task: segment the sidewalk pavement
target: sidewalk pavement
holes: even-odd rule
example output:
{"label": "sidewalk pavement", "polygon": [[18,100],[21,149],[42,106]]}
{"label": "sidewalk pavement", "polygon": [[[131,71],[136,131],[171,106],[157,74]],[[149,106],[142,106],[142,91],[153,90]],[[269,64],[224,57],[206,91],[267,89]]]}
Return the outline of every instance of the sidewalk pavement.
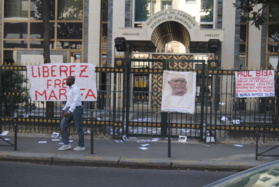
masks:
{"label": "sidewalk pavement", "polygon": [[[61,144],[59,139],[54,139],[50,136],[34,135],[29,136],[18,134],[18,142],[17,151],[12,147],[0,146],[0,161],[11,161],[32,162],[57,165],[75,165],[98,166],[121,167],[143,168],[166,169],[188,169],[211,170],[232,170],[239,171],[273,161],[278,159],[278,157],[259,156],[255,161],[255,144],[234,144],[206,143],[188,139],[187,142],[179,142],[178,139],[171,139],[170,153],[168,150],[168,143],[167,139],[149,138],[130,138],[126,141],[121,141],[99,136],[94,138],[93,149],[93,154],[91,154],[91,145],[90,136],[85,137],[86,150],[77,152],[73,150],[57,151]],[[262,152],[276,145],[259,145],[259,151]],[[71,137],[71,144],[73,148],[77,146],[77,137]],[[267,154],[279,155],[279,149],[277,148]],[[4,138],[10,138],[11,143],[13,140],[13,135],[8,135]],[[0,139],[0,145],[7,145],[7,143]]]}

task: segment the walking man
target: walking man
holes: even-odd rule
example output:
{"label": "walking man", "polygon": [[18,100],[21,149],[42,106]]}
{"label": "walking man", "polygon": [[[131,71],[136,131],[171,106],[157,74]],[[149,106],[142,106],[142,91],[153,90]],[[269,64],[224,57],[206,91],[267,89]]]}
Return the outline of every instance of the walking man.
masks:
{"label": "walking man", "polygon": [[68,76],[66,80],[66,85],[70,87],[67,93],[67,101],[60,114],[62,118],[61,124],[60,125],[62,137],[62,142],[63,140],[64,145],[59,148],[60,151],[71,149],[71,145],[69,143],[69,135],[67,127],[69,126],[71,121],[73,120],[75,125],[77,129],[78,137],[78,146],[72,150],[79,151],[85,150],[84,140],[84,136],[82,118],[83,110],[81,104],[81,94],[80,89],[79,87],[75,85],[75,77],[71,76]]}

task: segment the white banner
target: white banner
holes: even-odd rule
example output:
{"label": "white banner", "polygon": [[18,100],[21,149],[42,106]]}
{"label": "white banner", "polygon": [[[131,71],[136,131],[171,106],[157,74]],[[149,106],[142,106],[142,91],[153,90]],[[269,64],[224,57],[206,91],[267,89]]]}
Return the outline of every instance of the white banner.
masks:
{"label": "white banner", "polygon": [[33,101],[66,101],[67,99],[66,92],[67,94],[68,87],[66,84],[66,80],[68,76],[75,76],[75,84],[80,88],[82,97],[82,101],[97,101],[97,93],[95,75],[95,65],[86,63],[50,63],[52,64],[34,65],[27,65],[27,73],[30,84],[30,96]]}
{"label": "white banner", "polygon": [[162,102],[161,107],[161,111],[172,112],[177,112],[194,114],[195,106],[196,81],[196,73],[194,72],[182,72],[168,71],[164,71],[163,76]]}
{"label": "white banner", "polygon": [[245,97],[274,97],[275,95],[275,74],[274,70],[260,70],[258,71],[239,71],[235,72],[235,81],[236,97],[240,98]]}

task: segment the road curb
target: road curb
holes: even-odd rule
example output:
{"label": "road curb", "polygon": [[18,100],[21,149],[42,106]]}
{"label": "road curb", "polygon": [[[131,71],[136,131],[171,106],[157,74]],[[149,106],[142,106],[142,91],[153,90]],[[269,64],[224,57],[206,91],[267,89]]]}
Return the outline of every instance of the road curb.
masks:
{"label": "road curb", "polygon": [[119,162],[119,158],[117,157],[110,157],[92,156],[82,156],[64,155],[55,155],[53,158],[53,164],[58,165],[76,165],[95,166],[100,166],[113,167],[117,167]]}
{"label": "road curb", "polygon": [[35,153],[37,154],[32,153],[20,152],[21,153],[9,152],[0,152],[0,160],[3,161],[10,161],[27,162],[41,163],[48,164],[52,164],[52,159],[54,155],[55,154],[47,154]]}
{"label": "road curb", "polygon": [[204,170],[227,171],[240,171],[248,169],[257,166],[252,164],[241,162],[229,162],[231,163],[209,161],[187,160],[172,160],[171,158],[161,159],[139,158],[131,158],[109,157],[104,157],[95,155],[89,156],[83,156],[60,154],[50,154],[18,152],[0,152],[0,161],[8,161],[25,162],[55,165],[80,166],[110,167],[133,168],[158,169],[163,169],[186,170],[190,169],[195,170]]}
{"label": "road curb", "polygon": [[171,160],[169,159],[159,159],[141,158],[121,158],[119,162],[119,167],[123,167],[140,168],[145,168],[162,169],[170,169],[171,167]]}
{"label": "road curb", "polygon": [[254,167],[255,165],[248,164],[246,163],[232,162],[228,164],[227,164],[223,162],[206,161],[192,160],[183,160],[177,161],[179,160],[173,160],[171,164],[172,164],[171,167],[173,169],[179,169],[184,170],[189,169],[202,170],[206,170],[225,171],[241,171]]}

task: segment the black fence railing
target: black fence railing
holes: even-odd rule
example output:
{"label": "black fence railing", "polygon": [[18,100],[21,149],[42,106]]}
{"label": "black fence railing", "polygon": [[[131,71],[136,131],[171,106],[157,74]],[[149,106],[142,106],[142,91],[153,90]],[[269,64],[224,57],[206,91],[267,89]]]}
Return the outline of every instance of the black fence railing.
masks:
{"label": "black fence railing", "polygon": [[[206,61],[170,59],[129,59],[130,66],[126,68],[125,64],[127,59],[116,59],[117,64],[113,67],[96,67],[96,78],[98,97],[96,102],[83,102],[83,107],[84,111],[83,118],[84,128],[86,134],[92,133],[110,135],[114,137],[125,134],[129,136],[142,136],[163,137],[167,137],[167,128],[170,124],[172,137],[187,136],[204,140],[209,139],[211,142],[221,138],[234,138],[239,139],[244,137],[253,139],[256,137],[255,124],[267,125],[272,123],[275,99],[274,97],[258,98],[236,98],[234,91],[234,74],[236,70],[224,70],[218,69],[218,62],[213,60],[205,64]],[[26,66],[0,66],[0,99],[1,131],[5,130],[13,131],[15,121],[18,125],[18,133],[50,133],[60,131],[60,112],[65,103],[59,101],[53,103],[53,117],[47,117],[47,102],[31,101],[28,94],[29,84],[27,77]],[[193,71],[197,73],[197,79],[195,103],[195,111],[194,115],[178,113],[173,113],[169,114],[161,112],[160,108],[160,104],[162,84],[162,74],[165,69],[176,71]],[[273,135],[279,132],[279,127],[274,127],[273,131],[264,131],[264,137],[273,139],[279,137]],[[70,126],[70,133],[76,133],[74,126]]]}

